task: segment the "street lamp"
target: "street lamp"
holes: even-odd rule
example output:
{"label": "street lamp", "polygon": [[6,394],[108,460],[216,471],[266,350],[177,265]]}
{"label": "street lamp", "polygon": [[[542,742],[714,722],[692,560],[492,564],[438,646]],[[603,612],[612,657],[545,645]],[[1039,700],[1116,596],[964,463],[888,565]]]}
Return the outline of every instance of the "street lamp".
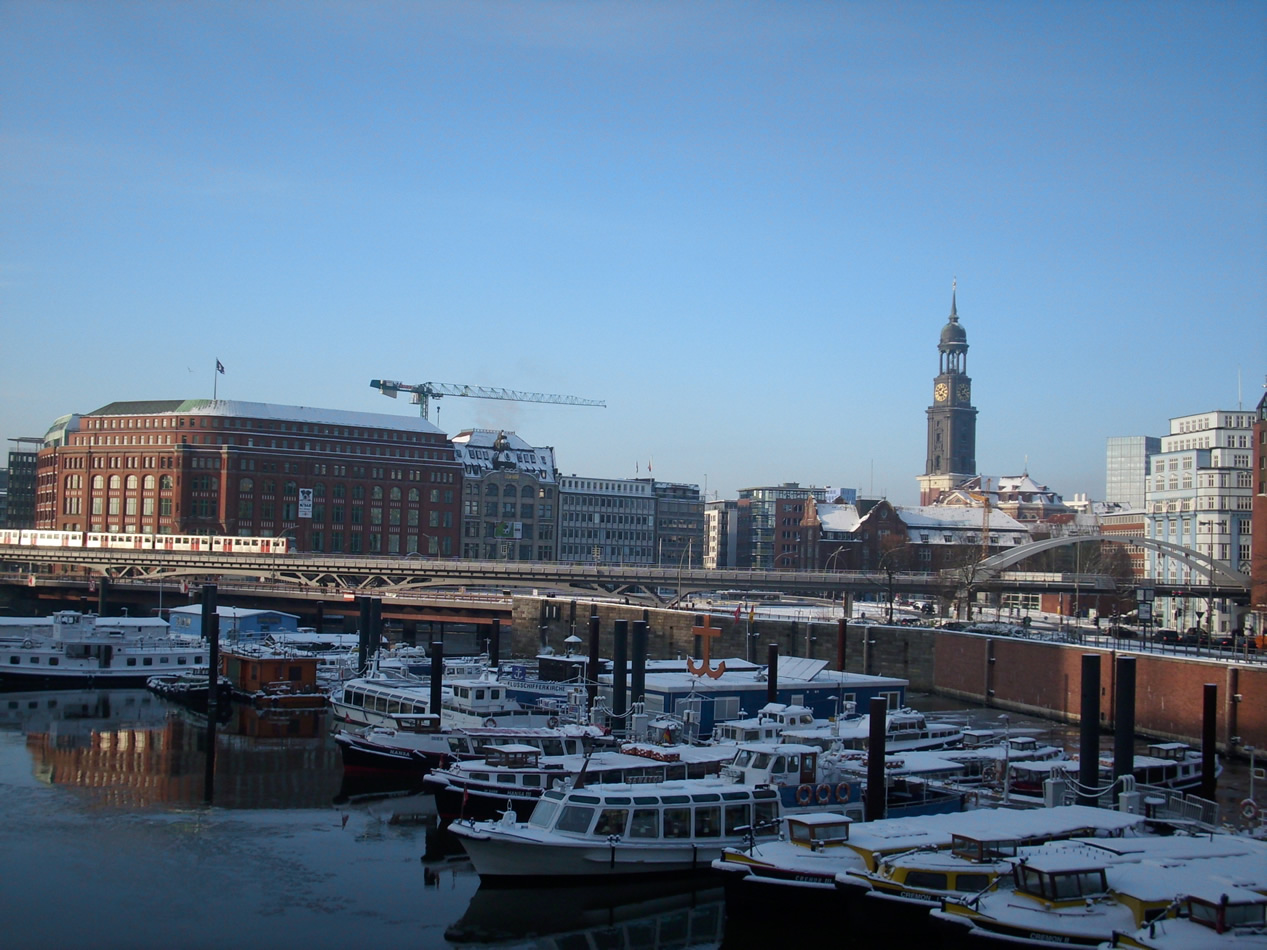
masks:
{"label": "street lamp", "polygon": [[1204,526],[1210,536],[1209,545],[1209,558],[1211,563],[1207,568],[1208,593],[1207,600],[1207,638],[1211,647],[1213,647],[1213,633],[1214,609],[1213,605],[1214,593],[1214,577],[1212,567],[1215,557],[1215,547],[1213,536],[1217,522],[1212,520],[1198,521],[1199,526]]}

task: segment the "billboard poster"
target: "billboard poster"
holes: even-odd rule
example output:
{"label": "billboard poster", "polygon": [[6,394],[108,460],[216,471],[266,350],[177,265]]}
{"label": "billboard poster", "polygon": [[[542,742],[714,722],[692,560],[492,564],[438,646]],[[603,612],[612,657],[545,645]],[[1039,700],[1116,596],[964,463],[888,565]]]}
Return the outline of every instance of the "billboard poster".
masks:
{"label": "billboard poster", "polygon": [[498,522],[494,529],[494,537],[500,539],[522,539],[522,522]]}
{"label": "billboard poster", "polygon": [[313,507],[313,489],[309,488],[301,488],[298,492],[298,517],[311,519]]}

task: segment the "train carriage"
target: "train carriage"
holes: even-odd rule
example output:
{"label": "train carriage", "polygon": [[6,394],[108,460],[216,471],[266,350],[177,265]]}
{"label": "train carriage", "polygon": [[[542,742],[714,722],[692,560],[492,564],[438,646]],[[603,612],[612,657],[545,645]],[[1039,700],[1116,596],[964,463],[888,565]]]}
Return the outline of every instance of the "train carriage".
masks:
{"label": "train carriage", "polygon": [[152,550],[154,546],[154,535],[130,533],[111,533],[89,532],[86,536],[85,547],[92,548]]}

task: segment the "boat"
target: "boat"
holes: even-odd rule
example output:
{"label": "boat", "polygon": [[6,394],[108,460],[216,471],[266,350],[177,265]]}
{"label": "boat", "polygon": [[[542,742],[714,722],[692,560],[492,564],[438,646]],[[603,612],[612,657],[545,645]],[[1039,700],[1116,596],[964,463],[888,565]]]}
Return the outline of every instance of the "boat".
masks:
{"label": "boat", "polygon": [[325,709],[329,699],[318,683],[319,656],[266,646],[256,647],[245,646],[220,652],[220,671],[231,683],[234,698],[261,708],[286,709]]}
{"label": "boat", "polygon": [[1114,933],[1110,947],[1137,950],[1190,950],[1207,946],[1215,950],[1241,948],[1267,948],[1267,894],[1238,884],[1235,880],[1216,876],[1191,882],[1174,902],[1171,911],[1130,933]]}
{"label": "boat", "polygon": [[614,743],[611,737],[595,726],[576,723],[559,723],[553,727],[477,726],[459,728],[445,727],[439,715],[426,713],[401,713],[390,717],[390,725],[340,728],[333,736],[342,751],[345,771],[364,773],[408,772],[420,777],[433,769],[446,767],[456,761],[483,757],[489,748],[510,744],[530,745],[549,755],[581,754],[590,746]]}
{"label": "boat", "polygon": [[[150,692],[200,713],[207,713],[210,690],[210,676],[208,670],[154,675],[147,679],[146,687]],[[231,702],[233,694],[232,681],[222,676],[217,678],[216,706],[227,708]]]}
{"label": "boat", "polygon": [[[1132,774],[1136,784],[1148,788],[1182,792],[1199,788],[1202,783],[1203,758],[1200,752],[1183,743],[1175,742],[1150,743],[1147,754],[1134,756]],[[1078,757],[1059,756],[1008,762],[1008,793],[1039,797],[1043,795],[1045,781],[1053,778],[1077,781],[1080,775],[1080,761]],[[1105,786],[1113,784],[1113,761],[1111,757],[1102,757],[1098,764],[1099,779]],[[1216,777],[1222,773],[1222,763],[1216,760]]]}
{"label": "boat", "polygon": [[[956,747],[963,743],[964,731],[963,726],[950,722],[929,722],[921,712],[909,707],[891,710],[886,714],[885,751],[889,753],[936,750]],[[837,748],[861,751],[868,749],[870,742],[870,716],[853,714],[821,725],[786,728],[782,734],[787,741],[804,742],[826,748]]]}
{"label": "boat", "polygon": [[1048,946],[1053,943],[1093,947],[1112,941],[1116,933],[1133,933],[1174,911],[1174,899],[1196,880],[1219,875],[1250,873],[1260,880],[1267,865],[1267,842],[1226,834],[1201,834],[1112,839],[1076,839],[1045,844],[1016,862],[1010,875],[999,877],[987,890],[969,897],[943,898],[940,907],[930,911],[930,919],[960,936],[991,939],[1024,946]]}
{"label": "boat", "polygon": [[156,674],[206,667],[210,659],[206,642],[170,634],[168,624],[159,618],[105,617],[73,611],[59,611],[46,618],[0,618],[0,684],[10,687],[33,686],[82,687],[95,686],[145,686],[148,678]]}
{"label": "boat", "polygon": [[454,822],[448,827],[459,837],[482,881],[615,878],[707,872],[724,848],[775,836],[779,826],[779,797],[773,789],[729,783],[716,779],[697,779],[647,785],[603,784],[545,791],[527,822],[518,821],[509,809],[498,821]]}
{"label": "boat", "polygon": [[904,905],[935,907],[945,897],[977,893],[989,887],[999,876],[1011,873],[1016,861],[1046,842],[1083,837],[1116,837],[1141,833],[1146,825],[1142,816],[1080,804],[1047,808],[972,810],[956,820],[948,847],[927,847],[881,856],[872,867],[848,870],[837,875],[837,887],[860,892],[867,897]]}
{"label": "boat", "polygon": [[[944,814],[928,814],[858,823],[845,816],[824,813],[787,816],[788,826],[812,821],[813,827],[779,840],[758,843],[753,849],[727,849],[714,867],[728,874],[728,889],[737,888],[743,902],[751,898],[752,885],[790,885],[801,891],[819,891],[818,900],[836,900],[842,885],[855,883],[847,876],[855,872],[876,873],[886,857],[919,853],[929,855],[952,848],[957,836],[986,838],[994,827],[1019,839],[1053,838],[1091,828],[1097,833],[1120,833],[1143,826],[1144,818],[1089,806],[1072,805],[1046,809],[1012,809],[984,808]],[[815,846],[822,839],[831,842],[827,847]]]}
{"label": "boat", "polygon": [[546,789],[577,785],[623,783],[641,785],[716,775],[733,754],[729,748],[706,746],[691,750],[695,755],[683,755],[684,751],[657,751],[652,755],[637,746],[628,746],[626,751],[611,750],[546,756],[539,747],[527,745],[501,745],[488,748],[483,758],[453,762],[449,767],[433,770],[423,779],[423,787],[434,794],[441,819],[490,818],[509,807],[520,820],[527,820]]}

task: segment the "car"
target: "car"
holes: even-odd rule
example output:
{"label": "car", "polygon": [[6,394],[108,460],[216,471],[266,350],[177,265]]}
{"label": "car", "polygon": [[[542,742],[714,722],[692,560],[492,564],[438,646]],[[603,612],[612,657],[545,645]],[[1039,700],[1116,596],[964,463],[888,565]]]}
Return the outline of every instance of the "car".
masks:
{"label": "car", "polygon": [[1178,630],[1170,629],[1158,629],[1153,632],[1152,638],[1158,642],[1177,645],[1184,642],[1183,636]]}

